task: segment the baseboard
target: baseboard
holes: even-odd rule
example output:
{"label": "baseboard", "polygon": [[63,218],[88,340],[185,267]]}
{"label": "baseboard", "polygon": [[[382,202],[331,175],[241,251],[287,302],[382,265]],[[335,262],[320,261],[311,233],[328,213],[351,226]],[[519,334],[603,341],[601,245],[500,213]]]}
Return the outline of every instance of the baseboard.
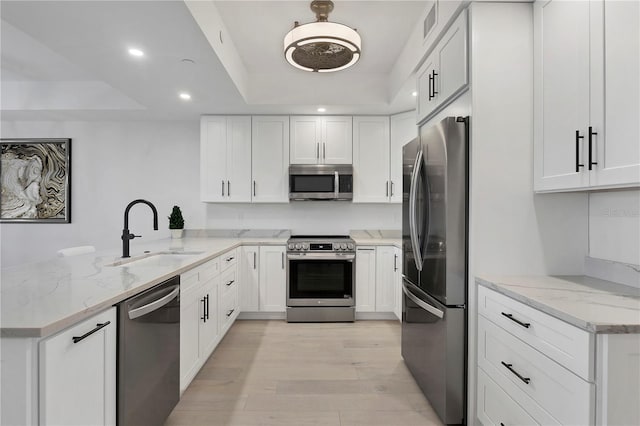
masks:
{"label": "baseboard", "polygon": [[236,319],[241,320],[285,320],[286,316],[285,312],[241,312]]}

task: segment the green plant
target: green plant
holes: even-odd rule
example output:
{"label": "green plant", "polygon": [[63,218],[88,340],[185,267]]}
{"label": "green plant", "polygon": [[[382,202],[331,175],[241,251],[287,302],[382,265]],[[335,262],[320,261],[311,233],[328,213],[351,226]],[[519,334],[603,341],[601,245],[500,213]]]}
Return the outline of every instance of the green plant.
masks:
{"label": "green plant", "polygon": [[184,227],[184,220],[179,206],[173,206],[172,212],[171,213],[169,217],[168,215],[169,223],[169,229],[183,229]]}

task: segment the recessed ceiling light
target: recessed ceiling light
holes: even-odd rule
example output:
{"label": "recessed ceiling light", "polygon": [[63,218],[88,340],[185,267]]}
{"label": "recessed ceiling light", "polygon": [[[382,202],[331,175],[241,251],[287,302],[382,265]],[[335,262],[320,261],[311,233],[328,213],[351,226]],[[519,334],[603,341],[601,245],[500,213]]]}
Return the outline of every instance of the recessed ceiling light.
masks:
{"label": "recessed ceiling light", "polygon": [[189,100],[191,99],[191,95],[190,94],[185,92],[181,92],[179,95],[180,98],[184,100]]}
{"label": "recessed ceiling light", "polygon": [[417,91],[414,91],[410,94],[414,97],[417,97],[418,94]]}
{"label": "recessed ceiling light", "polygon": [[136,57],[140,57],[144,56],[144,52],[142,50],[135,48],[130,48],[128,51],[129,54]]}
{"label": "recessed ceiling light", "polygon": [[326,112],[326,108],[320,107],[318,109],[317,107],[317,112]]}

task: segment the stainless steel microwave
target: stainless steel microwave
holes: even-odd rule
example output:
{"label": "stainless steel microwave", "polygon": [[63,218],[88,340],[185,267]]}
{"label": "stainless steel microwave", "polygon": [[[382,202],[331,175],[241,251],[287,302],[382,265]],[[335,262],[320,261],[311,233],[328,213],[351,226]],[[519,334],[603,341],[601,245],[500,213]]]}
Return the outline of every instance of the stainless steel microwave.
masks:
{"label": "stainless steel microwave", "polygon": [[303,165],[298,164],[289,166],[289,199],[293,201],[304,200],[352,200],[353,196],[353,165],[345,165],[307,164]]}

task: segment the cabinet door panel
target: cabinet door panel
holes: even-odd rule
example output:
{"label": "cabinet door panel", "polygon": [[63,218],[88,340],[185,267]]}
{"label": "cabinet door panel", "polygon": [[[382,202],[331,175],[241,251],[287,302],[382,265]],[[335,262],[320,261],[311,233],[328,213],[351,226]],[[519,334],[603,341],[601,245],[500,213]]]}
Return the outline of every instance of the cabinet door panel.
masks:
{"label": "cabinet door panel", "polygon": [[390,194],[389,165],[389,150],[390,140],[389,119],[385,117],[373,117],[354,117],[354,139],[353,143],[354,159],[354,173],[353,202],[388,202]]}
{"label": "cabinet door panel", "polygon": [[316,164],[320,161],[319,144],[321,139],[320,118],[313,116],[292,116],[290,119],[290,164]]}
{"label": "cabinet door panel", "polygon": [[[568,2],[556,0],[544,3],[535,3],[535,44],[536,66],[535,70],[536,104],[536,190],[550,190],[560,188],[578,188],[588,185],[588,174],[583,167],[576,173],[576,131],[585,136],[589,121],[589,97],[590,89],[589,72],[590,60],[589,39],[590,35],[589,22],[589,2]],[[578,140],[579,163],[584,164],[586,160],[584,152],[586,138]]]}
{"label": "cabinet door panel", "polygon": [[204,310],[200,287],[196,286],[187,291],[181,291],[180,298],[180,388],[182,392],[186,389],[197,372],[200,360],[199,333],[199,329],[201,320]]}
{"label": "cabinet door panel", "polygon": [[241,277],[239,291],[240,289],[240,310],[243,312],[257,312],[259,308],[259,246],[243,246],[241,249],[241,254],[240,273]]}
{"label": "cabinet door panel", "polygon": [[340,116],[328,116],[323,118],[322,133],[321,141],[323,145],[320,147],[321,155],[321,162],[325,164],[352,164],[352,117]]}
{"label": "cabinet door panel", "polygon": [[376,249],[376,293],[376,306],[375,310],[378,312],[393,312],[395,307],[395,283],[396,283],[394,267],[394,248],[391,246],[378,246]]}
{"label": "cabinet door panel", "polygon": [[418,115],[417,122],[421,122],[435,109],[437,101],[435,96],[433,94],[432,83],[433,73],[438,71],[436,61],[437,55],[433,52],[426,60],[418,72],[417,79],[417,86],[418,98],[417,103]]}
{"label": "cabinet door panel", "polygon": [[259,255],[260,259],[260,311],[269,312],[284,312],[286,303],[286,271],[285,246],[261,246]]}
{"label": "cabinet door panel", "polygon": [[201,180],[200,184],[201,194],[201,200],[212,202],[226,200],[227,160],[227,123],[225,117],[202,117],[201,122],[200,166]]}
{"label": "cabinet door panel", "polygon": [[640,126],[638,122],[640,115],[640,3],[636,1],[591,1],[592,21],[592,125],[597,133],[592,142],[593,160],[598,163],[592,166],[595,171],[591,173],[590,185],[595,186],[640,184]]}
{"label": "cabinet door panel", "polygon": [[375,311],[376,266],[376,251],[375,247],[358,247],[356,253],[356,278],[355,299],[357,312],[371,312]]}
{"label": "cabinet door panel", "polygon": [[435,77],[434,84],[437,92],[437,103],[439,104],[445,101],[466,85],[468,81],[467,56],[467,33],[466,29],[467,23],[465,11],[460,16],[447,32],[444,39],[438,45],[438,61],[439,75]]}
{"label": "cabinet door panel", "polygon": [[228,184],[226,201],[231,202],[251,202],[251,117],[247,116],[227,117],[227,178]]}
{"label": "cabinet door panel", "polygon": [[289,116],[257,116],[252,118],[252,202],[288,202],[288,177],[289,155]]}
{"label": "cabinet door panel", "polygon": [[402,195],[403,191],[402,180],[402,147],[407,143],[418,137],[418,128],[416,124],[416,111],[409,111],[409,112],[392,116],[390,120],[390,174],[391,186],[390,201],[393,203],[402,203]]}
{"label": "cabinet door panel", "polygon": [[[42,341],[40,345],[40,425],[115,425],[116,411],[115,399],[116,395],[116,347],[117,325],[116,308],[112,308],[107,311]],[[110,324],[75,344],[72,337],[81,336],[95,328],[97,324],[103,324],[110,320]]]}
{"label": "cabinet door panel", "polygon": [[204,320],[200,320],[199,325],[199,342],[200,358],[204,363],[218,343],[218,288],[220,281],[220,277],[216,276],[205,283],[202,288],[201,293],[201,298],[206,298],[206,309],[204,304],[200,302],[201,313],[200,317],[206,316]]}

